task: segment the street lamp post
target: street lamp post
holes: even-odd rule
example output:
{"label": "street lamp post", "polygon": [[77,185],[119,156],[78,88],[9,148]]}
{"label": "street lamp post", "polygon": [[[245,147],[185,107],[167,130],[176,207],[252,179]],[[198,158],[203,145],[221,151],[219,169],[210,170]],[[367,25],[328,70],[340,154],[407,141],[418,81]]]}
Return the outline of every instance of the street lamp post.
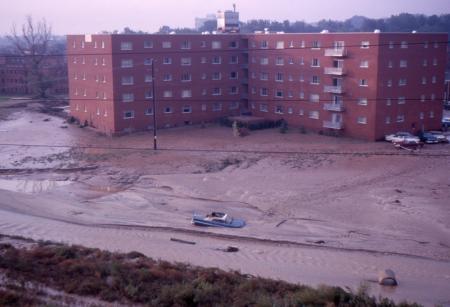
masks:
{"label": "street lamp post", "polygon": [[155,85],[154,68],[154,64],[155,62],[156,61],[152,60],[152,67],[151,65],[152,73],[152,91],[153,111],[153,134],[154,136],[153,140],[154,150],[157,150],[157,132],[156,113],[156,98]]}

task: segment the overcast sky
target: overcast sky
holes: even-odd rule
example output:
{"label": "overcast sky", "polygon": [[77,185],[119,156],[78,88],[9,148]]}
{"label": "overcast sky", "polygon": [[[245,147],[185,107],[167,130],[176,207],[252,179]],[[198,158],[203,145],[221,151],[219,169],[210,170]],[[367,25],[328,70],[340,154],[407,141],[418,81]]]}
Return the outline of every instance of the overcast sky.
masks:
{"label": "overcast sky", "polygon": [[402,12],[415,13],[422,13],[428,15],[450,13],[450,0],[444,0],[276,0],[131,0],[0,0],[0,34],[5,34],[10,32],[12,24],[21,25],[26,15],[31,15],[35,19],[45,18],[52,26],[53,34],[65,34],[96,33],[103,30],[121,30],[127,26],[133,29],[154,32],[162,25],[168,25],[172,27],[194,27],[194,18],[204,16],[209,13],[214,13],[218,10],[232,9],[232,4],[236,3],[240,16],[241,21],[252,19],[288,20],[292,21],[301,20],[309,22],[314,22],[323,19],[343,20],[356,15],[361,15],[373,18],[388,17],[393,14],[398,14]]}

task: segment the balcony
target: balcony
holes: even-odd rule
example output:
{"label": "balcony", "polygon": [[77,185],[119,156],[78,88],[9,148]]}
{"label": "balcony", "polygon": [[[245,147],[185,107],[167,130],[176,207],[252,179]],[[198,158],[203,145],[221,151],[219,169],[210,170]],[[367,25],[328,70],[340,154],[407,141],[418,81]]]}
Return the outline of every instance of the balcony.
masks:
{"label": "balcony", "polygon": [[339,112],[343,112],[344,110],[344,105],[341,103],[325,103],[323,109],[325,110]]}
{"label": "balcony", "polygon": [[324,70],[324,74],[331,75],[336,75],[340,76],[344,75],[344,69],[341,67],[326,67]]}
{"label": "balcony", "polygon": [[345,91],[344,90],[342,86],[324,86],[324,92],[328,93],[341,94]]}
{"label": "balcony", "polygon": [[332,129],[339,130],[343,129],[343,122],[339,121],[323,121],[323,126],[324,128],[328,128]]}
{"label": "balcony", "polygon": [[344,48],[335,48],[331,49],[325,49],[325,56],[336,57],[345,57],[347,53],[346,49]]}

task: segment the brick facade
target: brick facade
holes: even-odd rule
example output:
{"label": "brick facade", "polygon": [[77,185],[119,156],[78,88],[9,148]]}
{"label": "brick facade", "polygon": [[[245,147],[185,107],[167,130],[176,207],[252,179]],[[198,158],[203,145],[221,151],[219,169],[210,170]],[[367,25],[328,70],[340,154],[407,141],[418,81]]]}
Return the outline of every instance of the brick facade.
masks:
{"label": "brick facade", "polygon": [[[249,111],[256,116],[277,120],[283,118],[292,126],[321,131],[332,131],[345,135],[370,140],[382,139],[385,134],[398,131],[416,132],[422,129],[439,129],[442,115],[447,34],[391,33],[322,33],[318,34],[234,34],[210,35],[69,35],[67,39],[68,63],[71,113],[75,117],[107,134],[119,134],[124,132],[151,129],[153,125],[153,94],[156,102],[157,127],[166,127],[211,121],[221,117]],[[151,80],[153,62],[155,80]]]}

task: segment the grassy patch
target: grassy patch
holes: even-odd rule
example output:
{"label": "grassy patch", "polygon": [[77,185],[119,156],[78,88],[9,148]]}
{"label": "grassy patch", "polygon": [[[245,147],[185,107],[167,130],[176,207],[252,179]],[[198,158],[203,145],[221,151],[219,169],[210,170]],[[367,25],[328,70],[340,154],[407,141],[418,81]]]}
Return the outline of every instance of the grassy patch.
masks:
{"label": "grassy patch", "polygon": [[[128,304],[145,304],[151,306],[322,306],[397,306],[389,299],[378,299],[368,296],[366,291],[348,293],[341,288],[324,286],[315,288],[268,279],[251,277],[235,272],[228,272],[213,268],[201,268],[183,264],[174,264],[163,261],[156,261],[137,252],[122,254],[75,246],[60,245],[42,242],[31,249],[19,249],[9,244],[0,245],[0,269],[10,279],[14,280],[19,284],[29,281],[38,283],[67,293],[95,297],[104,301]],[[13,293],[0,292],[0,301],[7,305],[16,303],[21,296]],[[405,303],[400,306],[413,306]]]}

